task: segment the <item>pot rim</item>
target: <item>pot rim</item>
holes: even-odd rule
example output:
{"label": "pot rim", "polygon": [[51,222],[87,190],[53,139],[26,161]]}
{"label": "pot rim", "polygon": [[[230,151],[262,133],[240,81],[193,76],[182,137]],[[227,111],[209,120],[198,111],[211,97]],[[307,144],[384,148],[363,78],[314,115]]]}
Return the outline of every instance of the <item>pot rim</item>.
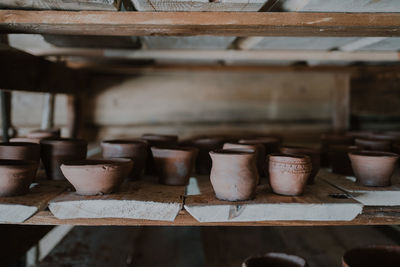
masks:
{"label": "pot rim", "polygon": [[74,168],[97,168],[101,166],[123,166],[128,164],[132,164],[133,162],[131,159],[127,158],[110,158],[108,159],[91,159],[77,160],[64,162],[61,166],[61,167]]}
{"label": "pot rim", "polygon": [[237,142],[244,144],[271,144],[280,143],[281,141],[278,137],[274,137],[272,136],[270,137],[258,137],[245,139],[241,139]]}
{"label": "pot rim", "polygon": [[[224,143],[222,149],[251,149],[255,151],[262,144],[244,144],[236,143],[226,142],[228,143]],[[225,148],[225,145],[232,146],[230,145],[236,146],[240,146],[238,147],[233,147]]]}
{"label": "pot rim", "polygon": [[49,145],[87,145],[87,141],[83,139],[73,138],[47,138],[40,141],[40,144]]}
{"label": "pot rim", "polygon": [[223,143],[223,140],[225,140],[221,137],[200,137],[198,138],[197,138],[190,140],[190,143],[195,144],[202,144],[200,145],[207,144],[216,144]]}
{"label": "pot rim", "polygon": [[158,134],[147,133],[143,134],[142,133],[141,139],[145,140],[154,141],[176,141],[178,140],[178,136],[176,135]]}
{"label": "pot rim", "polygon": [[370,150],[360,150],[362,151],[358,151],[348,152],[348,155],[351,156],[362,157],[367,158],[399,158],[399,156],[397,153],[380,151]]}
{"label": "pot rim", "polygon": [[372,143],[389,144],[390,146],[391,141],[389,140],[382,139],[366,138],[357,138],[356,137],[355,142],[361,142],[359,141],[366,143]]}
{"label": "pot rim", "polygon": [[272,259],[280,259],[285,260],[290,263],[297,264],[300,266],[304,267],[308,266],[306,259],[300,256],[292,254],[290,254],[282,252],[266,252],[268,253],[261,254],[257,254],[249,257],[244,260],[243,265],[244,266],[248,266],[247,264],[253,259],[271,258]]}
{"label": "pot rim", "polygon": [[272,161],[278,161],[278,159],[295,159],[302,160],[302,159],[310,161],[311,160],[310,156],[302,154],[298,154],[284,153],[272,153],[268,155],[269,160]]}
{"label": "pot rim", "polygon": [[111,139],[107,140],[104,140],[101,142],[101,146],[105,145],[106,146],[120,145],[123,146],[139,145],[143,145],[147,146],[149,144],[144,140],[134,139],[128,140],[130,139]]}
{"label": "pot rim", "polygon": [[162,151],[180,152],[196,152],[198,149],[196,147],[192,147],[186,146],[185,147],[173,146],[162,147],[158,146],[152,146],[151,148],[152,152],[153,150]]}
{"label": "pot rim", "polygon": [[350,264],[348,263],[348,259],[345,258],[353,256],[350,254],[360,252],[364,254],[370,252],[372,249],[372,251],[376,251],[389,252],[389,253],[393,252],[400,255],[400,246],[398,245],[368,245],[366,246],[360,246],[352,248],[348,250],[344,253],[342,257],[342,261],[347,264]]}
{"label": "pot rim", "polygon": [[0,147],[34,147],[38,148],[41,146],[37,143],[29,142],[25,142],[20,141],[16,142],[2,142],[0,143]]}
{"label": "pot rim", "polygon": [[248,155],[252,155],[256,152],[254,150],[242,148],[232,149],[228,148],[230,149],[216,149],[209,152],[210,155],[229,155],[233,156]]}

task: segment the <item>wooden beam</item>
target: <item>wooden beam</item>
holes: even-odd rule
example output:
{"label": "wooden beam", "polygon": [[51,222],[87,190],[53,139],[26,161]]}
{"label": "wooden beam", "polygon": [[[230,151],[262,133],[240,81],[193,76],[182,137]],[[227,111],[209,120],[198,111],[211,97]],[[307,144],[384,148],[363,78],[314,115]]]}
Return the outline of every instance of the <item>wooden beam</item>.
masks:
{"label": "wooden beam", "polygon": [[308,13],[286,12],[120,12],[116,13],[96,11],[71,12],[65,11],[34,11],[12,10],[0,10],[0,33],[37,33],[60,34],[91,35],[117,35],[121,36],[144,35],[172,35],[176,36],[211,35],[240,36],[373,36],[400,36],[400,13]]}

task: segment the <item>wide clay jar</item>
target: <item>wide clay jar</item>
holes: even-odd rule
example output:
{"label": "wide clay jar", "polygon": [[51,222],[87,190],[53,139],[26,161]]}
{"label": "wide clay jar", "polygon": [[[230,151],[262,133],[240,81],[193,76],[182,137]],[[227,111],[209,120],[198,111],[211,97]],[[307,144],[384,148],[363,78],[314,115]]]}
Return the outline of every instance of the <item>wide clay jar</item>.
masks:
{"label": "wide clay jar", "polygon": [[349,155],[351,162],[353,170],[357,179],[357,182],[365,186],[372,186],[376,187],[381,186],[390,186],[391,182],[391,178],[395,169],[397,160],[398,160],[399,156],[398,154],[389,152],[371,151],[360,151],[358,152],[350,152]]}
{"label": "wide clay jar", "polygon": [[354,144],[354,137],[349,135],[344,134],[328,133],[324,133],[326,134],[321,134],[320,138],[321,144],[321,161],[320,163],[321,167],[330,167],[330,162],[329,158],[330,146],[337,145],[345,145],[349,146]]}
{"label": "wide clay jar", "polygon": [[357,146],[337,145],[332,145],[330,151],[330,159],[332,171],[334,173],[343,175],[348,176],[354,176],[354,173],[352,168],[350,159],[348,155],[349,152],[354,152],[363,150],[361,148]]}
{"label": "wide clay jar", "polygon": [[0,196],[11,196],[22,195],[28,193],[31,184],[35,178],[37,167],[38,169],[38,162],[29,160],[14,160],[0,159]]}
{"label": "wide clay jar", "polygon": [[215,137],[205,137],[197,138],[193,139],[190,143],[190,145],[199,149],[198,156],[196,160],[195,167],[196,173],[202,175],[206,175],[210,174],[211,169],[212,165],[212,161],[209,152],[213,150],[220,149],[222,148],[224,141],[225,140],[221,137],[217,137],[213,136]]}
{"label": "wide clay jar", "polygon": [[256,163],[256,158],[253,150],[245,149],[218,149],[210,152],[210,155],[212,159],[212,167],[210,175],[211,184],[218,199],[232,201],[239,201],[252,199],[255,197],[256,189],[259,178]]}
{"label": "wide clay jar", "polygon": [[128,176],[128,178],[134,180],[138,180],[141,176],[144,169],[147,156],[147,142],[140,140],[106,140],[101,143],[102,150],[102,154],[103,158],[127,158],[132,159],[133,163],[133,167],[131,172]]}
{"label": "wide clay jar", "polygon": [[304,147],[296,146],[286,146],[281,148],[281,153],[285,154],[306,155],[310,157],[312,165],[312,168],[311,173],[307,182],[309,184],[313,184],[316,176],[317,175],[320,168],[320,150],[315,148]]}
{"label": "wide clay jar", "polygon": [[371,139],[364,139],[358,138],[356,139],[355,140],[355,145],[360,147],[364,150],[383,151],[387,152],[390,151],[391,151],[391,141],[387,140]]}
{"label": "wide clay jar", "polygon": [[6,143],[0,143],[0,159],[5,159],[26,160],[30,160],[38,162],[40,161],[40,145],[35,143],[23,142],[8,142]]}
{"label": "wide clay jar", "polygon": [[57,139],[44,139],[40,142],[41,150],[41,156],[43,164],[45,168],[46,174],[48,179],[57,180],[64,180],[65,178],[60,168],[61,164],[68,161],[81,160],[86,159],[87,149],[87,141],[80,139],[59,138]]}
{"label": "wide clay jar", "polygon": [[292,255],[284,253],[276,252],[270,252],[265,254],[253,256],[248,258],[242,263],[242,267],[308,267],[309,265],[305,259],[296,255]]}
{"label": "wide clay jar", "polygon": [[384,245],[372,245],[370,246],[360,247],[351,249],[346,251],[342,259],[342,266],[345,267],[400,267],[400,246]]}
{"label": "wide clay jar", "polygon": [[159,178],[159,183],[167,185],[187,185],[192,171],[193,170],[197,154],[197,148],[187,147],[174,147],[168,148],[152,147],[151,150],[154,158],[156,170]]}
{"label": "wide clay jar", "polygon": [[294,196],[301,195],[304,190],[312,170],[312,165],[310,157],[305,155],[281,154],[275,153],[269,155],[269,179],[271,188],[274,193],[282,195],[287,195]]}

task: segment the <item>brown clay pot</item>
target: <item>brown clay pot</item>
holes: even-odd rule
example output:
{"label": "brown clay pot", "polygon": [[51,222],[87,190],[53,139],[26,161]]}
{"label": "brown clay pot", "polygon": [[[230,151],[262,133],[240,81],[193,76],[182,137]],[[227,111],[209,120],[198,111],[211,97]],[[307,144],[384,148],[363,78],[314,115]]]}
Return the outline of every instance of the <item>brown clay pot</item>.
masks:
{"label": "brown clay pot", "polygon": [[7,143],[0,143],[0,159],[5,159],[26,160],[30,160],[38,162],[40,161],[40,145],[38,144],[26,142],[9,142]]}
{"label": "brown clay pot", "polygon": [[128,158],[132,159],[133,163],[133,167],[131,172],[128,176],[129,179],[136,180],[140,178],[143,172],[145,165],[147,154],[147,142],[140,140],[108,140],[101,143],[102,150],[102,154],[103,158]]}
{"label": "brown clay pot", "polygon": [[68,181],[73,185],[76,190],[76,193],[80,195],[100,195],[107,194],[118,191],[119,188],[126,176],[131,172],[132,164],[132,159],[127,159],[118,158],[114,159],[103,159],[99,160],[89,159],[65,162],[61,166],[62,172]]}
{"label": "brown clay pot", "polygon": [[256,158],[253,150],[245,149],[218,149],[210,152],[210,155],[212,159],[212,167],[210,175],[211,183],[217,198],[223,200],[236,201],[253,199],[255,196],[256,188],[259,178],[256,163]]}
{"label": "brown clay pot", "polygon": [[400,155],[400,143],[394,143],[392,146],[392,150],[395,154],[396,153]]}
{"label": "brown clay pot", "polygon": [[37,130],[32,131],[26,135],[28,136],[26,137],[33,139],[37,139],[54,138],[60,138],[60,136],[61,132],[59,128],[53,128],[55,129]]}
{"label": "brown clay pot", "polygon": [[320,163],[321,167],[329,167],[330,165],[329,156],[330,146],[335,145],[345,145],[349,146],[354,144],[354,138],[351,136],[343,134],[327,133],[320,135],[321,147],[321,161]]}
{"label": "brown clay pot", "polygon": [[36,171],[38,167],[38,161],[22,160],[14,160],[0,159],[0,196],[13,196],[26,194],[29,190],[29,186],[30,186],[35,177]]}
{"label": "brown clay pot", "polygon": [[272,190],[276,194],[296,196],[302,194],[309,178],[312,169],[312,165],[310,157],[305,155],[281,154],[275,153],[269,155],[269,179]]}
{"label": "brown clay pot", "polygon": [[57,180],[61,180],[65,179],[65,178],[60,168],[61,164],[68,161],[81,160],[86,159],[87,147],[87,142],[80,139],[76,139],[60,138],[58,139],[44,139],[40,142],[41,150],[41,157],[48,179]]}
{"label": "brown clay pot", "polygon": [[389,186],[391,183],[391,177],[395,169],[396,163],[400,155],[393,153],[388,152],[372,151],[360,151],[358,152],[350,152],[349,155],[351,161],[352,167],[358,182],[365,186]]}
{"label": "brown clay pot", "polygon": [[285,154],[306,155],[310,157],[312,165],[312,168],[311,173],[307,182],[309,184],[313,184],[316,176],[317,175],[320,168],[320,150],[315,148],[302,147],[296,146],[286,146],[281,148],[281,153]]}
{"label": "brown clay pot", "polygon": [[304,258],[294,255],[283,253],[275,252],[272,252],[261,255],[253,256],[248,258],[242,263],[242,267],[307,267],[309,266],[307,262]]}
{"label": "brown clay pot", "polygon": [[387,140],[369,139],[364,139],[359,138],[355,139],[355,144],[360,147],[364,150],[383,151],[390,151],[391,149],[391,141]]}
{"label": "brown clay pot", "polygon": [[345,267],[396,267],[400,266],[400,246],[392,246],[379,245],[375,246],[368,246],[350,249],[351,250],[346,251],[342,259],[342,266]]}
{"label": "brown clay pot", "polygon": [[161,148],[157,147],[152,147],[151,149],[155,163],[156,170],[159,177],[159,181],[161,184],[172,185],[187,185],[189,181],[190,175],[194,167],[195,162],[198,150],[196,148],[188,147]]}
{"label": "brown clay pot", "polygon": [[362,149],[361,148],[357,146],[337,145],[333,145],[330,149],[330,159],[332,171],[334,173],[343,175],[348,176],[354,176],[354,173],[352,168],[350,159],[348,153],[351,152],[361,151]]}
{"label": "brown clay pot", "polygon": [[195,167],[197,175],[198,174],[205,175],[210,174],[211,169],[212,165],[212,161],[209,152],[213,150],[220,149],[222,148],[224,141],[224,139],[220,137],[205,137],[203,138],[199,138],[192,140],[191,145],[192,146],[198,148],[198,155],[196,161]]}

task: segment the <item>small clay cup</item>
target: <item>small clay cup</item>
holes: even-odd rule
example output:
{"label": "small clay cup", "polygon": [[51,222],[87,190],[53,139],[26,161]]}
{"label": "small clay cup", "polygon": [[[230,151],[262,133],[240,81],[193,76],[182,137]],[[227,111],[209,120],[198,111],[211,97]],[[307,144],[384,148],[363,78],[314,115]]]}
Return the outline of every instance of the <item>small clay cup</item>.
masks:
{"label": "small clay cup", "polygon": [[320,137],[321,145],[321,167],[330,167],[329,155],[330,147],[330,146],[335,145],[353,145],[354,143],[354,138],[351,136],[343,134],[327,133],[323,134],[322,133]]}
{"label": "small clay cup", "polygon": [[387,140],[371,139],[366,139],[356,138],[355,141],[355,145],[360,147],[364,150],[382,151],[386,151],[387,152],[391,150],[391,141]]}
{"label": "small clay cup", "polygon": [[396,267],[400,266],[400,246],[395,246],[387,245],[389,246],[381,245],[377,245],[375,246],[368,246],[350,249],[351,250],[346,251],[342,259],[342,266],[345,267]]}
{"label": "small clay cup", "polygon": [[16,160],[0,159],[0,196],[11,196],[22,195],[28,193],[29,187],[34,179],[35,179],[36,171],[38,167],[38,161],[22,160]]}
{"label": "small clay cup", "polygon": [[269,155],[269,179],[272,190],[275,194],[294,196],[301,195],[303,192],[308,180],[312,170],[312,165],[311,160],[309,156],[304,155],[284,154],[274,153]]}
{"label": "small clay cup", "polygon": [[311,173],[307,182],[307,184],[313,184],[316,176],[317,175],[320,168],[320,150],[315,148],[304,147],[296,146],[286,146],[281,148],[281,153],[285,154],[306,155],[310,157],[312,165],[312,169]]}
{"label": "small clay cup", "polygon": [[197,154],[197,148],[187,147],[176,147],[166,148],[156,147],[152,147],[151,149],[155,163],[156,170],[159,177],[159,183],[167,185],[174,185],[178,186],[183,185],[187,185],[189,181],[190,175],[194,167],[195,162]]}
{"label": "small clay cup", "polygon": [[195,165],[196,167],[196,172],[197,174],[206,175],[210,174],[212,165],[212,161],[209,152],[213,150],[220,149],[222,148],[224,141],[225,140],[221,137],[217,137],[213,136],[215,137],[206,137],[193,139],[191,142],[191,146],[198,148],[199,150]]}
{"label": "small clay cup", "polygon": [[275,252],[272,252],[261,255],[253,256],[248,258],[242,263],[242,267],[307,267],[309,266],[307,262],[304,258],[294,255],[283,253]]}
{"label": "small clay cup", "polygon": [[37,139],[41,140],[47,138],[52,138],[52,139],[56,138],[60,138],[61,132],[59,128],[55,128],[53,129],[49,129],[43,130],[41,129],[32,131],[27,134],[27,137],[31,139]]}
{"label": "small clay cup", "polygon": [[59,139],[44,139],[40,142],[41,150],[41,157],[48,179],[57,180],[64,180],[65,178],[60,168],[61,164],[68,161],[81,160],[86,159],[87,147],[87,142],[83,140],[79,139],[57,138]]}
{"label": "small clay cup", "polygon": [[5,143],[0,143],[0,159],[5,159],[26,160],[30,160],[35,161],[39,163],[40,159],[40,145],[35,143],[23,142],[9,142]]}
{"label": "small clay cup", "polygon": [[253,150],[245,149],[218,149],[210,152],[210,155],[212,159],[212,167],[210,175],[211,184],[218,199],[232,201],[239,201],[253,199],[255,196],[256,188],[259,178],[256,163],[256,158]]}
{"label": "small clay cup", "polygon": [[389,152],[371,151],[360,151],[356,152],[350,152],[349,155],[351,161],[352,167],[358,182],[362,185],[375,187],[382,186],[390,186],[391,182],[391,177],[395,169],[396,165],[399,155],[394,153]]}
{"label": "small clay cup", "polygon": [[98,195],[109,194],[117,191],[127,175],[131,172],[132,166],[132,160],[130,159],[114,158],[116,159],[103,159],[99,160],[91,159],[72,161],[66,162],[61,165],[62,172],[68,181],[73,185],[76,190],[76,193],[80,195]]}
{"label": "small clay cup", "polygon": [[102,154],[103,158],[128,158],[132,159],[133,163],[133,167],[131,172],[128,176],[129,179],[134,180],[138,180],[141,176],[143,172],[145,165],[147,154],[147,142],[140,140],[106,140],[101,143],[102,150]]}
{"label": "small clay cup", "polygon": [[330,149],[330,159],[332,171],[334,173],[343,175],[348,176],[354,176],[354,173],[352,168],[350,159],[348,155],[349,152],[354,152],[363,150],[361,148],[357,146],[337,145],[333,145]]}

